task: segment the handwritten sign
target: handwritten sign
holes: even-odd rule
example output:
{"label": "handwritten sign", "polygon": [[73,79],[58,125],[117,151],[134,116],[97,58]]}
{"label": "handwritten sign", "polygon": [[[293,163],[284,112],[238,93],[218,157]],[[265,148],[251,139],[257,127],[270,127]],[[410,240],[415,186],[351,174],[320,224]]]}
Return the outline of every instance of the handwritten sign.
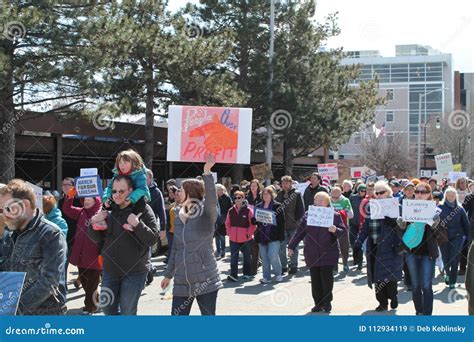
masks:
{"label": "handwritten sign", "polygon": [[35,200],[36,206],[42,213],[43,209],[43,189],[40,187],[28,182],[25,183],[34,191],[35,195]]}
{"label": "handwritten sign", "polygon": [[385,199],[371,199],[369,202],[371,219],[383,219],[384,217],[397,218],[399,215],[399,204],[398,199],[394,198],[387,198]]}
{"label": "handwritten sign", "polygon": [[261,163],[263,164],[259,164],[251,166],[251,171],[254,178],[259,180],[272,179],[274,178],[272,170],[269,164],[265,163]]}
{"label": "handwritten sign", "polygon": [[329,163],[327,164],[317,164],[318,172],[322,178],[324,176],[329,177],[330,180],[338,180],[339,176],[338,171],[338,167],[337,163]]}
{"label": "handwritten sign", "polygon": [[96,168],[81,168],[80,171],[80,175],[81,177],[88,176],[93,176],[98,175],[98,169]]}
{"label": "handwritten sign", "polygon": [[75,180],[75,186],[77,193],[77,198],[92,197],[98,197],[102,196],[103,192],[101,181],[99,176],[94,176],[77,177]]}
{"label": "handwritten sign", "polygon": [[173,106],[169,106],[168,128],[167,161],[203,162],[206,154],[212,153],[218,163],[250,164],[252,116],[252,109],[248,108],[215,107],[193,106]]}
{"label": "handwritten sign", "polygon": [[449,172],[449,178],[452,182],[456,182],[457,179],[463,177],[467,177],[467,173],[465,172]]}
{"label": "handwritten sign", "polygon": [[310,205],[308,208],[307,224],[308,226],[321,227],[327,228],[333,225],[334,217],[334,208],[330,207],[326,207],[314,206]]}
{"label": "handwritten sign", "polygon": [[0,284],[2,284],[0,291],[0,315],[15,315],[17,311],[23,285],[25,280],[26,274],[25,272],[0,272]]}
{"label": "handwritten sign", "polygon": [[408,201],[403,201],[402,214],[403,220],[406,222],[422,222],[431,225],[433,224],[433,217],[436,212],[436,204],[434,201],[426,200],[410,200]]}
{"label": "handwritten sign", "polygon": [[260,208],[256,208],[255,213],[255,218],[257,222],[265,223],[267,224],[276,225],[276,216],[274,211],[268,210]]}
{"label": "handwritten sign", "polygon": [[444,153],[446,154],[436,155],[435,158],[437,173],[442,177],[448,177],[450,172],[454,171],[453,170],[452,156],[451,153]]}

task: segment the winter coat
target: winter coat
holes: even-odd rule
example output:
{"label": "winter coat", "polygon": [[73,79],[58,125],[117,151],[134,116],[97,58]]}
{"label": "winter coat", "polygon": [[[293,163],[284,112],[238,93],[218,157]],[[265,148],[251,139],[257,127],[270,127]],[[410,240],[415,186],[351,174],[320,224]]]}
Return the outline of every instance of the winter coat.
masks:
{"label": "winter coat", "polygon": [[27,272],[19,304],[19,314],[26,315],[46,315],[58,312],[61,308],[65,308],[66,300],[65,268],[66,260],[66,240],[58,226],[45,219],[43,215],[37,209],[35,216],[23,231],[12,231],[6,230],[0,243],[0,271],[7,272]]}
{"label": "winter coat", "polygon": [[317,193],[322,191],[328,193],[329,193],[328,189],[326,187],[319,185],[318,186],[313,188],[312,184],[309,184],[306,188],[303,197],[305,207],[305,211],[307,211],[309,206],[314,204],[314,197]]}
{"label": "winter coat", "polygon": [[149,204],[151,207],[155,215],[159,220],[160,231],[166,231],[167,221],[165,208],[164,201],[162,193],[158,188],[156,182],[152,182],[150,186],[148,187],[150,192],[151,200]]}
{"label": "winter coat", "polygon": [[231,197],[224,193],[222,196],[218,197],[218,201],[220,213],[216,222],[216,233],[220,235],[226,235],[226,222],[227,214],[230,208],[232,208],[232,202]]}
{"label": "winter coat", "polygon": [[305,213],[304,205],[301,193],[294,188],[292,188],[286,193],[283,189],[279,192],[275,200],[283,205],[284,210],[285,214],[285,220],[286,230],[295,230],[298,228]]}
{"label": "winter coat", "polygon": [[245,205],[240,207],[239,211],[235,205],[229,209],[227,214],[225,223],[226,231],[230,241],[238,243],[243,243],[253,239],[253,236],[256,230],[256,226],[251,223],[254,213],[252,209]]}
{"label": "winter coat", "polygon": [[80,268],[96,270],[101,270],[102,268],[99,264],[98,258],[100,254],[100,246],[92,240],[88,235],[88,228],[90,224],[90,220],[100,209],[102,204],[100,198],[96,196],[94,206],[88,209],[73,206],[73,199],[65,199],[62,210],[70,217],[77,220],[77,229],[69,260],[70,263]]}
{"label": "winter coat", "polygon": [[[273,210],[276,214],[276,221],[277,225],[272,228],[270,232],[270,236],[269,237],[270,241],[285,241],[285,214],[281,204],[278,202],[273,201]],[[256,243],[264,243],[265,240],[263,234],[266,228],[263,223],[253,220],[251,221],[257,225],[256,231],[254,235]],[[259,208],[263,209],[263,202],[262,202],[256,206],[255,209]],[[255,216],[255,210],[254,213]]]}
{"label": "winter coat", "polygon": [[462,207],[457,205],[451,208],[446,202],[438,207],[441,209],[440,217],[443,228],[447,228],[448,235],[448,239],[453,239],[460,236],[469,236],[469,221],[465,209]]}
{"label": "winter coat", "polygon": [[336,227],[336,233],[330,233],[327,228],[307,225],[307,212],[305,215],[296,233],[289,243],[288,248],[294,250],[296,249],[300,241],[304,239],[304,254],[306,265],[309,267],[336,266],[337,264],[339,256],[338,237],[343,235],[346,230],[346,228],[339,213],[335,212],[334,215],[334,224]]}
{"label": "winter coat", "polygon": [[396,221],[395,219],[388,218],[377,220],[380,224],[380,235],[378,239],[378,243],[375,245],[370,234],[369,225],[373,221],[368,214],[355,243],[355,248],[360,248],[365,240],[367,240],[367,278],[368,286],[372,289],[372,284],[379,282],[400,281],[402,277],[402,271],[403,261],[402,257],[398,252],[402,241],[401,240]]}
{"label": "winter coat", "polygon": [[166,278],[174,278],[173,296],[189,297],[211,293],[223,287],[220,277],[213,251],[213,245],[214,227],[217,217],[217,196],[213,176],[211,175],[203,175],[205,187],[205,197],[202,201],[196,215],[187,219],[185,224],[180,218],[179,213],[181,206],[175,207],[175,229],[173,241],[173,246],[169,258],[167,268],[164,274]]}
{"label": "winter coat", "polygon": [[88,234],[98,245],[102,245],[103,255],[103,270],[115,276],[121,277],[127,274],[134,274],[147,273],[149,269],[149,248],[155,244],[159,238],[159,233],[155,216],[151,207],[147,204],[143,213],[140,217],[140,222],[133,231],[124,230],[123,226],[134,208],[132,204],[122,209],[117,207],[110,211],[107,220],[107,229],[102,231],[97,231],[92,229],[92,225],[89,225]]}
{"label": "winter coat", "polygon": [[48,221],[52,222],[58,226],[61,230],[64,235],[67,236],[68,230],[68,226],[66,221],[63,217],[60,210],[55,206],[54,206],[51,211],[47,214],[46,213],[45,217]]}

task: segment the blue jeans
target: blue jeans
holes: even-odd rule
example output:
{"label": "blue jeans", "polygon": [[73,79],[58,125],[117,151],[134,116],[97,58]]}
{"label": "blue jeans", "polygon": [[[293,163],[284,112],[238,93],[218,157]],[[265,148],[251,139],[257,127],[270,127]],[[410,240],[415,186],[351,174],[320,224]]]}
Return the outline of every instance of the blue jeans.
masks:
{"label": "blue jeans", "polygon": [[288,244],[296,233],[296,229],[292,230],[286,230],[285,233],[285,240],[281,242],[280,247],[280,259],[282,267],[283,268],[297,268],[298,266],[298,255],[299,253],[298,246],[295,248],[294,253],[290,258],[289,262],[288,264],[287,252],[287,248]]}
{"label": "blue jeans", "polygon": [[238,278],[238,267],[239,251],[241,251],[243,255],[243,274],[250,276],[251,256],[251,246],[250,242],[240,243],[230,241],[231,259],[230,265],[231,267],[231,276]]}
{"label": "blue jeans", "polygon": [[215,316],[216,310],[216,305],[218,290],[216,291],[194,297],[185,297],[173,296],[172,306],[172,310],[171,314],[174,316],[185,315],[189,315],[193,302],[196,297],[201,313],[201,315],[206,316],[206,315]]}
{"label": "blue jeans", "polygon": [[216,233],[215,240],[216,246],[216,250],[217,254],[221,255],[225,255],[225,247],[226,249],[225,242],[225,235],[221,235]]}
{"label": "blue jeans", "polygon": [[433,308],[433,296],[432,281],[435,264],[435,260],[431,260],[429,256],[422,256],[409,253],[408,252],[406,260],[410,275],[412,287],[412,295],[415,307],[416,313],[424,315],[431,315]]}
{"label": "blue jeans", "polygon": [[259,249],[262,262],[263,278],[270,280],[271,278],[271,268],[273,268],[273,273],[277,276],[281,276],[282,272],[282,268],[279,254],[280,248],[280,241],[273,241],[266,244],[259,244]]}
{"label": "blue jeans", "polygon": [[445,269],[445,274],[449,276],[449,284],[456,284],[457,277],[458,273],[458,269],[460,258],[461,253],[463,245],[463,236],[459,236],[448,240],[447,242],[440,246],[443,261]]}
{"label": "blue jeans", "polygon": [[100,305],[103,309],[104,315],[136,315],[138,302],[142,292],[145,286],[145,282],[147,277],[147,273],[129,274],[119,277],[103,271],[103,276],[100,297]]}

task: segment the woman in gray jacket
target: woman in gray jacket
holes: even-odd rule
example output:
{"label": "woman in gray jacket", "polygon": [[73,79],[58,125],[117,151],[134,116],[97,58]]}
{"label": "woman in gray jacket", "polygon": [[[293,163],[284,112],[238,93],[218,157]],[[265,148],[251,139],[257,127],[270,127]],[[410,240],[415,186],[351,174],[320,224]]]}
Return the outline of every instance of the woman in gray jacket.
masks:
{"label": "woman in gray jacket", "polygon": [[161,285],[163,289],[169,287],[170,281],[174,276],[172,315],[189,315],[194,298],[196,298],[202,315],[215,315],[218,290],[223,287],[219,274],[215,257],[213,253],[213,245],[214,227],[217,217],[217,195],[211,169],[215,162],[213,156],[208,155],[204,166],[203,183],[195,179],[188,179],[183,182],[180,193],[181,204],[175,208],[175,228],[173,244],[164,278]]}

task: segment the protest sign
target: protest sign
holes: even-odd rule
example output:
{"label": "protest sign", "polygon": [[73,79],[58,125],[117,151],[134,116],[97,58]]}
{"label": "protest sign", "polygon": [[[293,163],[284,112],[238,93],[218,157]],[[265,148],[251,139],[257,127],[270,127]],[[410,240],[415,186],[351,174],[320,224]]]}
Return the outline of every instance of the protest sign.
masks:
{"label": "protest sign", "polygon": [[173,106],[169,106],[168,128],[167,161],[203,162],[206,154],[210,153],[214,154],[217,163],[229,163],[250,164],[252,116],[252,109],[247,108],[214,107],[192,106]]}
{"label": "protest sign", "polygon": [[331,180],[338,180],[339,176],[338,171],[338,167],[337,163],[329,163],[327,164],[319,164],[317,165],[318,171],[321,177],[325,176],[329,178]]}
{"label": "protest sign", "polygon": [[25,272],[0,272],[0,316],[5,315],[15,315],[17,311],[20,298],[23,286],[25,280],[26,274]]}
{"label": "protest sign", "polygon": [[251,170],[253,177],[254,178],[259,180],[272,179],[274,178],[272,170],[269,164],[265,163],[261,163],[263,164],[259,164],[251,166]]}
{"label": "protest sign", "polygon": [[308,208],[307,225],[309,226],[322,227],[327,228],[333,225],[334,215],[334,208],[330,207],[323,207],[310,205]]}
{"label": "protest sign", "polygon": [[452,156],[451,153],[444,153],[446,154],[436,155],[435,158],[437,173],[442,177],[448,177],[450,172],[454,171],[453,170]]}
{"label": "protest sign", "polygon": [[103,193],[102,185],[100,178],[97,174],[96,176],[91,176],[79,177],[75,178],[75,187],[77,194],[77,198],[92,197],[101,197]]}
{"label": "protest sign", "polygon": [[256,221],[263,223],[269,224],[276,225],[276,216],[274,211],[268,210],[260,208],[256,208],[255,210],[255,214],[254,214]]}
{"label": "protest sign", "polygon": [[467,177],[467,173],[465,172],[449,172],[449,178],[452,182],[456,182],[457,179],[463,177]]}
{"label": "protest sign", "polygon": [[392,218],[397,218],[399,215],[399,203],[397,198],[386,198],[384,199],[371,199],[369,202],[371,219],[382,219],[386,216]]}
{"label": "protest sign", "polygon": [[98,175],[98,169],[96,168],[81,168],[80,171],[80,175],[81,177],[86,176],[93,176]]}
{"label": "protest sign", "polygon": [[434,201],[426,200],[403,200],[402,213],[403,221],[408,222],[421,222],[426,223],[431,225],[433,222],[433,218],[436,212],[436,204]]}
{"label": "protest sign", "polygon": [[36,202],[36,206],[42,213],[43,209],[43,189],[40,187],[28,182],[25,183],[34,191],[35,195]]}
{"label": "protest sign", "polygon": [[462,164],[453,164],[453,171],[456,172],[461,172],[462,170]]}

